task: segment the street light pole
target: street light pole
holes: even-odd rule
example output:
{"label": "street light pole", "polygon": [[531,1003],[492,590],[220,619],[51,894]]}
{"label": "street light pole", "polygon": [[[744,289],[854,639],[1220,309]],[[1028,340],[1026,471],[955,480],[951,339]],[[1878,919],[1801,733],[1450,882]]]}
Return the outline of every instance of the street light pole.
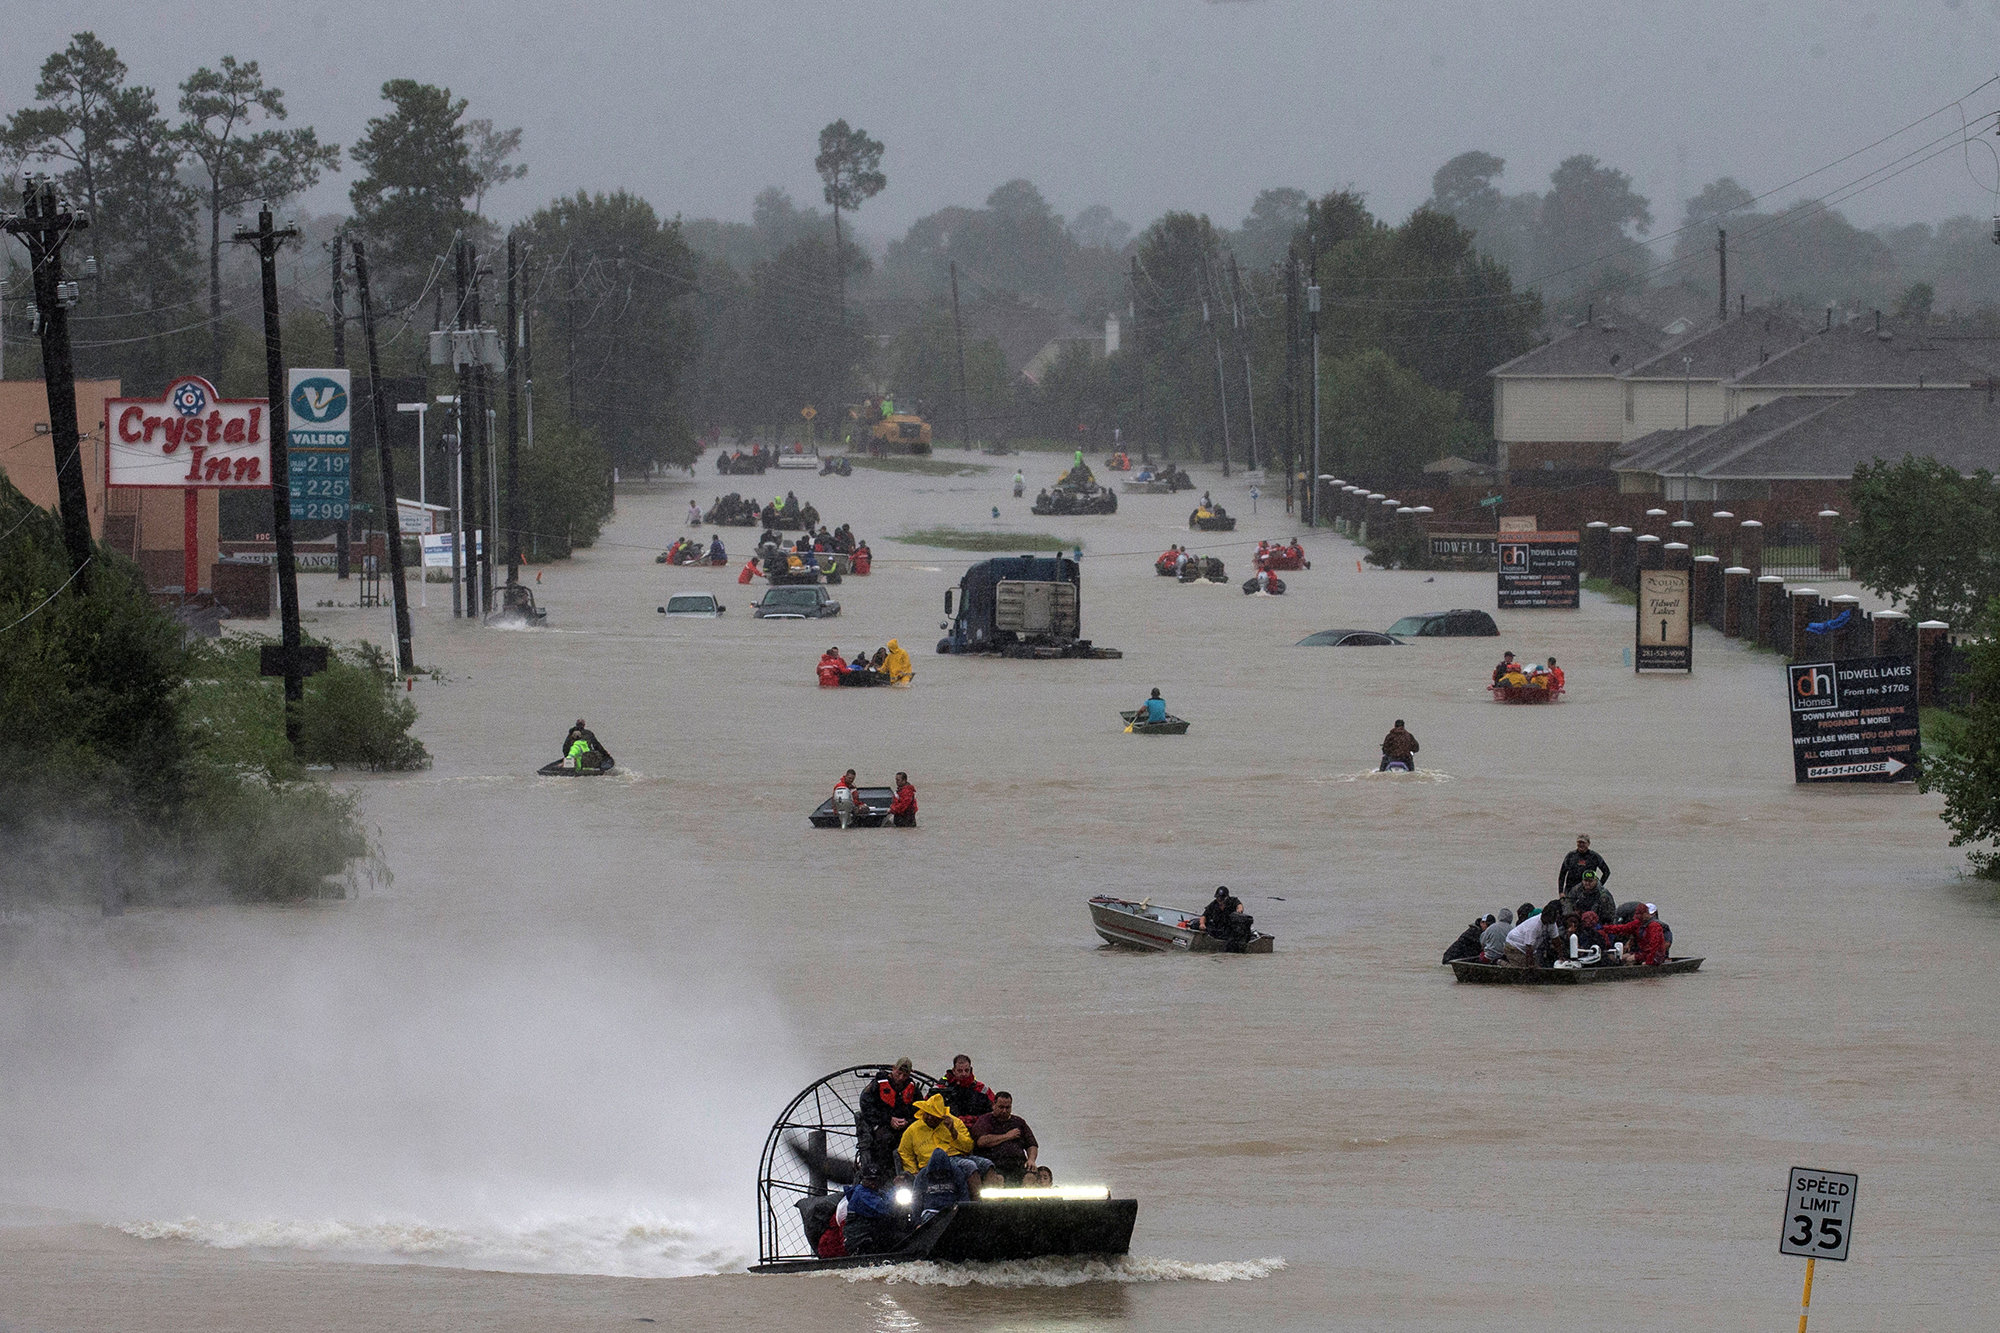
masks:
{"label": "street light pole", "polygon": [[444,437],[450,443],[453,474],[452,539],[452,606],[455,619],[464,613],[462,599],[462,547],[465,534],[465,526],[462,508],[462,481],[463,412],[459,410],[459,397],[455,395],[436,395],[436,402],[454,408],[453,430]]}
{"label": "street light pole", "polygon": [[[428,403],[420,401],[413,403],[397,403],[398,413],[415,413],[418,418],[419,440],[417,454],[419,469],[419,502],[424,511],[426,528],[431,526],[430,513],[427,504],[426,475],[426,424]],[[427,569],[423,557],[422,542],[420,537],[419,583],[420,609],[427,609]]]}
{"label": "street light pole", "polygon": [[[1686,456],[1687,442],[1684,434],[1691,429],[1691,356],[1684,355],[1684,421],[1683,460]],[[1687,519],[1688,480],[1684,471],[1683,477],[1682,518]]]}

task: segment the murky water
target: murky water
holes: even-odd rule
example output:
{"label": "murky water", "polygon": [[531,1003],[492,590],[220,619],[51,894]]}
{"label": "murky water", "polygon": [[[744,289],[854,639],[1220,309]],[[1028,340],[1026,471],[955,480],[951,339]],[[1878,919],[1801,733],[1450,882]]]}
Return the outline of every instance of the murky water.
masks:
{"label": "murky water", "polygon": [[[1131,497],[1114,517],[1035,520],[1006,493],[1011,464],[968,477],[773,477],[875,543],[877,572],[842,585],[836,621],[756,622],[730,570],[673,571],[652,563],[695,498],[756,480],[714,477],[625,495],[603,545],[543,574],[548,630],[502,634],[454,624],[438,588],[419,620],[419,655],[447,676],[417,688],[434,771],[355,780],[395,880],[344,905],[13,924],[1,1005],[0,1318],[17,1330],[700,1328],[1431,1328],[1468,1319],[1496,1327],[1777,1328],[1796,1312],[1801,1264],[1775,1253],[1788,1165],[1861,1172],[1853,1261],[1819,1270],[1815,1328],[1990,1328],[2000,1116],[1985,1076],[2000,1055],[1995,896],[1959,878],[1933,800],[1906,788],[1795,789],[1776,660],[1702,636],[1692,679],[1632,676],[1629,609],[1501,613],[1502,637],[1370,650],[1292,648],[1307,632],[1492,601],[1491,576],[1358,572],[1354,547],[1323,534],[1283,599],[1156,578],[1150,558],[1173,540],[1214,547],[1241,579],[1256,538],[1294,535],[1283,517],[1252,518],[1245,484],[1201,476],[1245,521],[1231,537],[1188,534],[1186,497]],[[1132,1260],[1114,1271],[1056,1264],[789,1278],[752,1277],[756,1150],[790,1094],[831,1068],[906,1053],[935,1070],[963,1049],[1034,1125],[1059,1180],[1104,1182],[1141,1202]],[[1576,992],[1456,987],[1436,959],[1473,914],[1549,896],[1557,859],[1580,830],[1611,860],[1615,893],[1657,901],[1701,975]],[[934,523],[1058,532],[1085,542],[1084,629],[1124,661],[1028,663],[932,657],[945,591],[975,555],[900,547],[885,538]],[[1098,950],[1082,901],[1096,891],[1196,905],[1226,882],[1279,942],[1270,958],[1131,956]],[[908,769],[923,803],[919,830],[815,832],[804,819],[846,766],[877,782]],[[900,637],[917,657],[914,690],[818,691],[813,660]],[[1572,693],[1558,708],[1496,707],[1482,687],[1499,648],[1562,659]],[[581,713],[626,772],[594,783],[528,777]],[[1157,684],[1194,729],[1183,738],[1125,736],[1115,716]],[[1373,775],[1377,740],[1400,715],[1423,742],[1420,774]],[[725,618],[669,621],[654,610],[677,588],[722,590]],[[382,638],[386,612],[321,611],[320,630]],[[1059,467],[1030,457],[1030,493]]]}

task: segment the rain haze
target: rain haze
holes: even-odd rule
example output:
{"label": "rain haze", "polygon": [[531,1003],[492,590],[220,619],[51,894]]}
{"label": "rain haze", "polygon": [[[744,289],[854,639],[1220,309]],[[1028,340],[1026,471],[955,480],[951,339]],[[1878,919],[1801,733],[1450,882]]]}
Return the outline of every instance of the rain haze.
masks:
{"label": "rain haze", "polygon": [[[521,128],[530,176],[497,192],[487,211],[504,222],[563,192],[630,188],[668,214],[747,220],[753,195],[774,183],[804,203],[818,200],[811,145],[820,126],[841,116],[883,141],[890,188],[867,209],[862,229],[879,243],[940,206],[978,204],[997,183],[1026,177],[1065,215],[1101,203],[1137,227],[1169,209],[1190,209],[1232,226],[1265,187],[1358,188],[1378,215],[1397,218],[1426,199],[1436,166],[1470,148],[1503,156],[1509,190],[1539,189],[1561,159],[1587,152],[1631,174],[1664,223],[1703,182],[1729,175],[1761,193],[1943,106],[1989,78],[2000,13],[1990,0],[1770,3],[1687,0],[1644,9],[1566,0],[1536,4],[1150,0],[1040,5],[501,3],[474,5],[186,3],[157,7],[99,3],[35,4],[15,16],[0,68],[7,86],[27,87],[43,55],[86,28],[120,49],[137,80],[167,90],[189,69],[229,50],[254,59],[289,96],[292,118],[340,144],[354,142],[384,80],[408,76],[448,86],[480,116]],[[1971,172],[1952,154],[1858,198],[1847,211],[1863,225],[1993,212],[1994,163],[1982,152]],[[305,201],[317,209],[344,206],[344,179],[332,177]],[[1967,118],[2000,105],[1991,96],[1966,102]]]}

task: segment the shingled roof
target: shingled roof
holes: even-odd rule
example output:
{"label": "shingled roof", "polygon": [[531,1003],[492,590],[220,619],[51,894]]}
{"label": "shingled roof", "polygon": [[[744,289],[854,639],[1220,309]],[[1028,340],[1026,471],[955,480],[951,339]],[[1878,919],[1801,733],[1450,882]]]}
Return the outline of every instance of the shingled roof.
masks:
{"label": "shingled roof", "polygon": [[1984,381],[1988,377],[1953,351],[1923,338],[1877,332],[1866,324],[1840,325],[1816,334],[1737,377],[1736,384],[1747,387],[1825,386],[1886,387],[1937,385],[1968,385]]}
{"label": "shingled roof", "polygon": [[1676,379],[1729,380],[1750,371],[1812,336],[1812,328],[1795,313],[1785,307],[1770,307],[1721,322],[1713,322],[1670,345],[1655,356],[1625,371],[1627,379]]}
{"label": "shingled roof", "polygon": [[1614,470],[1717,480],[1842,480],[1851,478],[1857,466],[1879,459],[1898,460],[1907,455],[1930,456],[1966,475],[1978,470],[2000,471],[2000,404],[1981,389],[1879,389],[1837,397],[1795,397],[1779,399],[1720,427],[1654,432],[1630,443],[1613,461]]}
{"label": "shingled roof", "polygon": [[1595,321],[1511,360],[1488,373],[1497,377],[1555,376],[1559,377],[1616,376],[1659,353],[1665,340],[1648,329],[1623,323]]}

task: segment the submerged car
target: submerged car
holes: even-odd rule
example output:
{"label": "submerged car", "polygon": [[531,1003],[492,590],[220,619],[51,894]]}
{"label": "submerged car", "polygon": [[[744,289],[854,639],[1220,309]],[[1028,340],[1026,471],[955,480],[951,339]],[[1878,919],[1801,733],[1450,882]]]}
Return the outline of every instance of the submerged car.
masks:
{"label": "submerged car", "polygon": [[785,618],[808,619],[833,617],[840,614],[840,603],[832,598],[822,584],[777,586],[768,589],[761,600],[754,605],[754,618]]}
{"label": "submerged car", "polygon": [[715,618],[726,612],[726,606],[720,603],[712,593],[703,592],[676,594],[671,596],[667,604],[659,608],[660,613],[669,616],[684,617]]}
{"label": "submerged car", "polygon": [[1390,626],[1387,633],[1398,638],[1462,636],[1495,637],[1500,633],[1492,616],[1483,610],[1455,609],[1448,611],[1424,613],[1404,617]]}
{"label": "submerged car", "polygon": [[1388,646],[1401,645],[1403,640],[1393,635],[1377,631],[1353,629],[1331,629],[1312,634],[1301,640],[1294,646]]}

